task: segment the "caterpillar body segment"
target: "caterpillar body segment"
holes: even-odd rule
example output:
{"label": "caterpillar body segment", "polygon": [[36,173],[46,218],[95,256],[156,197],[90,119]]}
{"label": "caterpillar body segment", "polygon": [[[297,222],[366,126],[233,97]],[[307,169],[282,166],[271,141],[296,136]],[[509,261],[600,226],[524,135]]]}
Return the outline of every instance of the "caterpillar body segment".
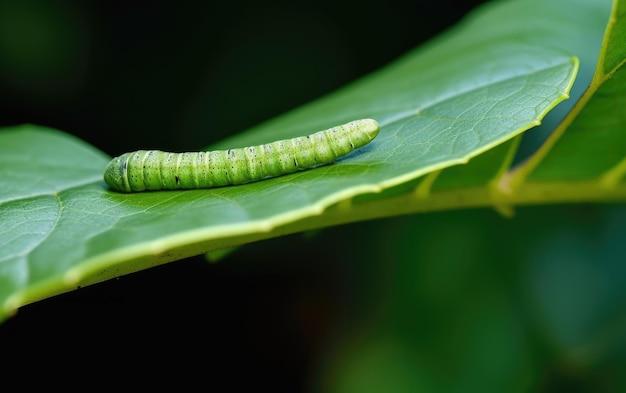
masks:
{"label": "caterpillar body segment", "polygon": [[267,144],[234,149],[204,152],[172,153],[155,150],[141,150],[124,154],[111,160],[105,169],[104,180],[112,189],[122,192],[137,192],[153,190],[167,190],[207,188],[247,183],[332,163],[337,159],[371,142],[379,134],[379,124],[373,119],[361,119],[306,136],[272,142]]}

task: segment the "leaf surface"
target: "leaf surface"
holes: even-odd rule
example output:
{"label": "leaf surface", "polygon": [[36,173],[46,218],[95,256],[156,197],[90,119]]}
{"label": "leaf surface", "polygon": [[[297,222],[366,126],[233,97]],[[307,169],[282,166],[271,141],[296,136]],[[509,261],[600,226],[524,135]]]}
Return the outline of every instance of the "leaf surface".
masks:
{"label": "leaf surface", "polygon": [[[165,262],[302,228],[326,226],[334,223],[327,207],[355,197],[412,184],[422,175],[461,163],[506,141],[537,124],[552,108],[567,97],[577,71],[577,56],[588,51],[586,31],[602,31],[607,4],[595,1],[553,2],[523,0],[489,5],[478,10],[452,31],[381,70],[325,98],[305,106],[222,143],[219,147],[236,147],[302,135],[358,118],[373,117],[383,125],[379,137],[370,145],[329,166],[246,185],[205,190],[119,194],[108,190],[100,178],[108,157],[65,134],[35,126],[11,127],[0,132],[0,245],[0,312],[11,313],[21,305],[64,291]],[[373,214],[380,216],[398,214],[397,206],[384,204],[360,217],[348,211],[338,222],[352,221]]]}
{"label": "leaf surface", "polygon": [[614,0],[609,23],[606,30],[597,66],[590,84],[585,93],[568,115],[536,153],[513,173],[509,180],[514,188],[519,188],[526,181],[530,183],[546,183],[558,181],[578,182],[591,184],[598,183],[609,189],[617,187],[624,179],[626,171],[626,94],[626,8],[624,1]]}

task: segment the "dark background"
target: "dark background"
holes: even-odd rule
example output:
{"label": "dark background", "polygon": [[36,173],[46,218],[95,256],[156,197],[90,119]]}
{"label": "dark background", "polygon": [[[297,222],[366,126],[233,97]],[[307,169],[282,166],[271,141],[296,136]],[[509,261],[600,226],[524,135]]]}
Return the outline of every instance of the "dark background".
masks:
{"label": "dark background", "polygon": [[37,123],[60,129],[78,136],[111,155],[150,145],[176,150],[197,149],[317,98],[386,64],[454,23],[480,1],[343,1],[322,0],[313,2],[281,1],[266,2],[237,0],[228,2],[68,1],[2,0],[0,11],[0,86],[1,124]]}
{"label": "dark background", "polygon": [[[69,355],[73,360],[58,366],[76,370],[100,368],[102,380],[133,372],[139,365],[151,367],[150,379],[168,377],[172,366],[188,367],[187,380],[203,381],[203,388],[236,391],[252,386],[257,390],[362,392],[475,391],[610,391],[622,385],[626,294],[621,284],[626,276],[623,207],[577,206],[521,209],[512,221],[487,210],[430,214],[362,223],[247,245],[215,264],[200,256],[158,267],[26,306],[0,328],[0,340],[5,357],[29,356],[52,368],[58,355]],[[34,122],[69,132],[111,155],[145,147],[178,151],[198,149],[321,96],[384,65],[452,25],[481,1],[365,1],[265,2],[236,0],[227,2],[69,1],[0,1],[0,126]],[[101,365],[105,355],[112,355],[114,363]]]}

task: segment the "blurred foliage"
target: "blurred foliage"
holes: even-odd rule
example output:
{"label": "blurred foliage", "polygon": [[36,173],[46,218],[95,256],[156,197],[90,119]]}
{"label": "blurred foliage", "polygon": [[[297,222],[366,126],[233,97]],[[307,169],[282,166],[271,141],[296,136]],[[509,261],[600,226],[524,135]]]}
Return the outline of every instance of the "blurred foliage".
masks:
{"label": "blurred foliage", "polygon": [[62,3],[43,2],[34,0],[0,1],[0,80],[12,90],[22,92],[35,102],[65,99],[68,95],[75,94],[81,83],[81,79],[85,72],[86,44],[88,38],[79,10]]}
{"label": "blurred foliage", "polygon": [[68,131],[112,155],[146,146],[146,139],[156,146],[179,150],[198,149],[305,103],[386,64],[456,21],[481,0],[465,1],[462,5],[453,0],[441,0],[435,8],[430,2],[399,0],[382,3],[374,0],[348,1],[319,0],[315,2],[281,0],[269,2],[241,0],[220,3],[183,0],[175,2],[152,1],[0,0],[0,104],[2,111],[0,126],[27,123],[34,123]]}
{"label": "blurred foliage", "polygon": [[626,383],[623,372],[626,366],[626,282],[626,244],[622,241],[626,235],[626,209],[594,207],[556,208],[520,208],[516,219],[506,220],[489,211],[477,211],[431,214],[369,224],[368,241],[353,241],[350,246],[360,247],[363,258],[353,264],[352,269],[367,269],[368,273],[360,282],[362,303],[359,314],[350,316],[348,328],[338,332],[324,368],[325,382],[321,391],[345,392],[522,392],[526,391],[609,392],[625,391]]}

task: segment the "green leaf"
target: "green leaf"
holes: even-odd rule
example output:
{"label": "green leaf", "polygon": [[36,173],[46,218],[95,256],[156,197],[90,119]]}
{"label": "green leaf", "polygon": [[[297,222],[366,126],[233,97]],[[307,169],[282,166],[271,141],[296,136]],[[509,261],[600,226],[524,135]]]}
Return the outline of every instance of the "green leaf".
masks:
{"label": "green leaf", "polygon": [[[371,145],[330,166],[242,186],[179,192],[156,192],[124,195],[108,191],[100,179],[107,157],[62,133],[31,126],[9,129],[0,133],[0,216],[3,224],[0,241],[0,310],[9,314],[21,305],[64,291],[162,263],[271,236],[357,220],[443,206],[473,205],[447,196],[419,205],[410,193],[399,198],[388,197],[391,187],[413,187],[419,176],[460,163],[490,149],[538,124],[548,111],[567,97],[577,70],[576,55],[588,51],[586,32],[602,30],[608,3],[587,0],[551,2],[528,0],[493,4],[478,10],[452,31],[376,73],[328,97],[294,111],[220,144],[233,147],[300,135],[359,118],[374,117],[383,125],[380,135]],[[367,203],[350,202],[351,197],[388,190]],[[478,192],[470,202],[492,203]],[[428,187],[422,187],[422,196],[428,197]]]}
{"label": "green leaf", "polygon": [[532,183],[546,183],[558,181],[578,182],[584,186],[594,185],[614,190],[624,178],[626,171],[626,100],[626,7],[624,1],[614,0],[609,24],[606,31],[597,67],[590,85],[585,93],[572,110],[551,136],[529,160],[515,170],[507,180],[515,188],[520,188],[525,181]]}

